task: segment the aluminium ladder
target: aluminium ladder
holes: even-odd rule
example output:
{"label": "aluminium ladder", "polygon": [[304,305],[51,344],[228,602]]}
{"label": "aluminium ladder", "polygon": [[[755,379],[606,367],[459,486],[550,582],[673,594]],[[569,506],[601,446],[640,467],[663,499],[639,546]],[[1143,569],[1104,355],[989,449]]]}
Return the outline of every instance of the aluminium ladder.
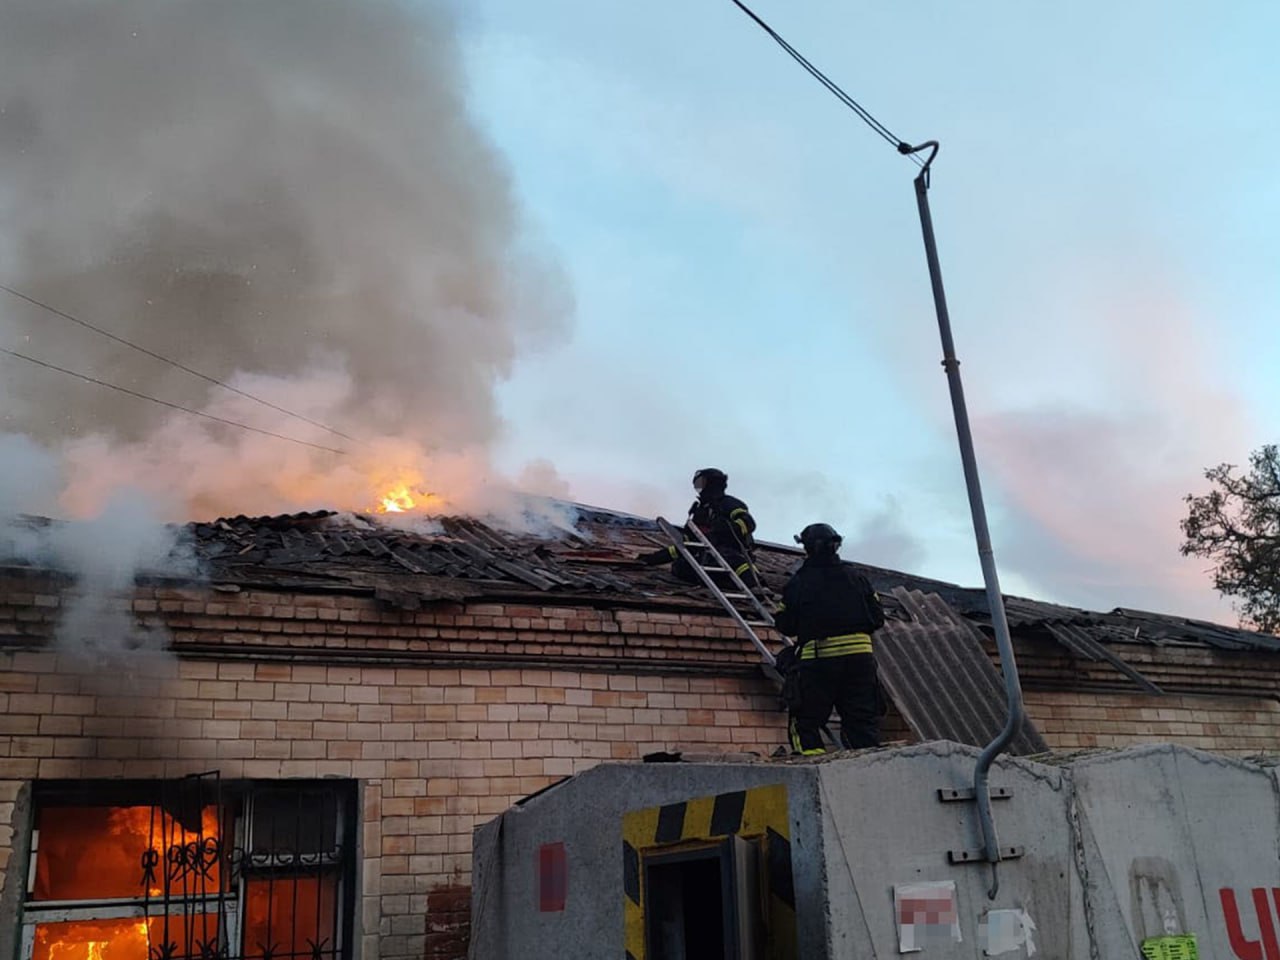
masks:
{"label": "aluminium ladder", "polygon": [[[776,658],[756,633],[759,628],[774,626],[773,617],[697,525],[689,522],[684,528],[677,528],[660,516],[656,522],[682,558],[743,631],[761,656],[763,672],[780,687],[783,679],[775,667]],[[713,574],[726,573],[732,588],[727,592],[716,583]],[[697,560],[691,550],[704,550],[712,564],[706,567]],[[789,638],[782,639],[790,646]]]}
{"label": "aluminium ladder", "polygon": [[[696,524],[690,523],[678,529],[662,517],[658,517],[656,522],[678,552],[716,599],[737,623],[761,656],[761,669],[780,691],[784,680],[776,668],[776,658],[760,638],[756,631],[763,627],[774,628],[774,620],[757,595],[751,591]],[[843,746],[837,737],[832,734],[827,723],[820,728],[829,749],[840,750]],[[733,586],[730,592],[723,591],[711,575],[725,573]],[[694,557],[691,550],[703,549],[708,553],[713,565],[705,566]],[[791,639],[784,636],[780,638],[788,647],[793,645]],[[748,609],[744,612],[737,604],[744,604]]]}

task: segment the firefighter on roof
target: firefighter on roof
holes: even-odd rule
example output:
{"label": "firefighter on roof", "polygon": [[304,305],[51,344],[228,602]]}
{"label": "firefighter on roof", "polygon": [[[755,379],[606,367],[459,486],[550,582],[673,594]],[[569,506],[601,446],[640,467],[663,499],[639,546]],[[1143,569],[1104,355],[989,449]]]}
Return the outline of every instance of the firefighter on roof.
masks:
{"label": "firefighter on roof", "polygon": [[825,753],[820,732],[835,706],[841,721],[841,738],[846,749],[878,746],[882,706],[871,634],[885,623],[879,597],[863,575],[840,560],[838,551],[843,539],[830,525],[819,523],[808,526],[794,539],[804,547],[806,559],[785,587],[774,618],[776,627],[783,635],[797,637],[796,645],[779,658],[779,668],[784,674],[784,695],[790,714],[790,737],[793,750],[806,755]]}
{"label": "firefighter on roof", "polygon": [[[692,482],[698,496],[689,509],[687,525],[696,525],[722,556],[730,568],[750,586],[760,583],[753,564],[755,521],[744,502],[726,493],[728,475],[716,468],[702,468],[695,473]],[[702,582],[673,545],[641,555],[638,559],[649,565],[673,564],[673,574],[681,580],[692,583]],[[707,559],[699,555],[699,549],[689,548],[698,562],[707,565]]]}

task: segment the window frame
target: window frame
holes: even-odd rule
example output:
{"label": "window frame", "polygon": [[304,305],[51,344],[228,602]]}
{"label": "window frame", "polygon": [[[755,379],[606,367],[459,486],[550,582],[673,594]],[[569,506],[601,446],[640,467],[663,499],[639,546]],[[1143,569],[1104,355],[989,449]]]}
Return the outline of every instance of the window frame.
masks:
{"label": "window frame", "polygon": [[[358,872],[359,787],[356,779],[265,779],[218,780],[214,775],[218,809],[222,834],[231,844],[219,852],[226,885],[221,893],[169,897],[167,908],[164,895],[48,900],[32,900],[37,878],[40,811],[55,806],[90,806],[94,807],[161,806],[165,788],[178,789],[196,779],[34,781],[27,831],[29,840],[22,901],[19,910],[19,960],[32,960],[37,926],[52,923],[172,916],[183,917],[216,912],[221,904],[226,941],[220,945],[219,960],[262,960],[262,952],[243,943],[250,881],[271,876],[281,879],[334,876],[333,902],[334,944],[319,956],[324,960],[351,960],[354,956]],[[252,850],[256,799],[274,793],[318,794],[334,803],[333,830],[323,849],[314,854],[257,854]],[[272,954],[279,960],[303,960],[303,954],[279,951]]]}

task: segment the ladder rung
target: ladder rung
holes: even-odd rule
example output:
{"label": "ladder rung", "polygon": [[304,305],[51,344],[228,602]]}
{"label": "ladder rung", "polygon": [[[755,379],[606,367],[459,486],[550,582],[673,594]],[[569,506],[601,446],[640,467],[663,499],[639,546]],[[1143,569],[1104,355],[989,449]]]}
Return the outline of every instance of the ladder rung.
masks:
{"label": "ladder rung", "polygon": [[682,544],[686,547],[700,547],[704,545],[700,542],[694,541],[687,541]]}
{"label": "ladder rung", "polygon": [[721,567],[701,567],[702,570],[707,573],[728,572],[727,568]]}
{"label": "ladder rung", "polygon": [[749,620],[744,622],[746,622],[748,626],[755,627],[772,627],[775,625],[767,621],[755,621]]}
{"label": "ladder rung", "polygon": [[723,596],[728,599],[748,599],[751,594],[741,593],[723,593]]}

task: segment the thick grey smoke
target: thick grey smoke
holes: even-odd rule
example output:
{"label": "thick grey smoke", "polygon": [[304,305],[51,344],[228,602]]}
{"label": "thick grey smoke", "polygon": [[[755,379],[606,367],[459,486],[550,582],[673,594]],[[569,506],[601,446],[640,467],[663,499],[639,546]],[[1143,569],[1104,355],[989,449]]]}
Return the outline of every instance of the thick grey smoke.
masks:
{"label": "thick grey smoke", "polygon": [[369,443],[354,444],[256,405],[0,293],[0,344],[153,396],[352,452],[346,459],[201,422],[0,356],[4,427],[58,446],[70,460],[69,510],[91,512],[121,483],[170,490],[190,515],[323,505],[362,508],[370,473],[425,475],[440,456],[478,486],[493,486],[485,451],[502,427],[492,388],[510,371],[518,352],[563,334],[571,308],[560,278],[523,233],[503,165],[469,118],[448,16],[432,5],[359,0],[7,0],[0,43],[0,281]]}

